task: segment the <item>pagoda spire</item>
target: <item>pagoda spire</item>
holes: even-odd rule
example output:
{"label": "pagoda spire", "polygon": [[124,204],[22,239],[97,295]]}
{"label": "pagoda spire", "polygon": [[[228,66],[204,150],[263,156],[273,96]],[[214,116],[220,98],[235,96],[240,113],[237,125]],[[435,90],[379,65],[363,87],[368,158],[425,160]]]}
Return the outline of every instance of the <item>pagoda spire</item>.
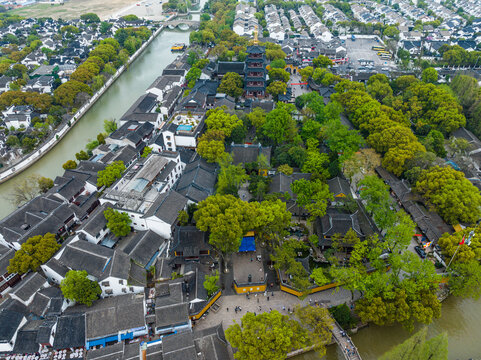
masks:
{"label": "pagoda spire", "polygon": [[258,45],[259,41],[258,40],[258,26],[256,25],[253,33],[254,35],[254,45]]}

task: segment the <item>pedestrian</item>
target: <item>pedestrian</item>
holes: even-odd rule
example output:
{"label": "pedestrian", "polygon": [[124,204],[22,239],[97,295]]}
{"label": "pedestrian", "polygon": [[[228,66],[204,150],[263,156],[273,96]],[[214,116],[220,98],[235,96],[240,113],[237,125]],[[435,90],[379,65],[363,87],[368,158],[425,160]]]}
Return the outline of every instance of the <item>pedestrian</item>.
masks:
{"label": "pedestrian", "polygon": [[267,296],[267,301],[269,301],[269,296]]}
{"label": "pedestrian", "polygon": [[274,293],[272,291],[271,296],[274,297]]}
{"label": "pedestrian", "polygon": [[259,312],[263,311],[262,310],[260,305],[259,308]]}
{"label": "pedestrian", "polygon": [[285,311],[285,306],[284,307],[283,305],[282,310]]}
{"label": "pedestrian", "polygon": [[256,316],[256,312],[254,312],[255,317]]}
{"label": "pedestrian", "polygon": [[259,303],[259,298],[257,298],[257,303]]}
{"label": "pedestrian", "polygon": [[265,296],[267,296],[267,290],[265,290],[264,295]]}
{"label": "pedestrian", "polygon": [[228,306],[226,309],[227,313],[229,310]]}

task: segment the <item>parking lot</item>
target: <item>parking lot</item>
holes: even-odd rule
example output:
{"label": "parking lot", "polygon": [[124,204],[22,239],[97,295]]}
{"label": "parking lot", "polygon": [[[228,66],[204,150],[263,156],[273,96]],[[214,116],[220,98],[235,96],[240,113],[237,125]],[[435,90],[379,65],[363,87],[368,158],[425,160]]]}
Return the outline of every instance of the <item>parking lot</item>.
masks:
{"label": "parking lot", "polygon": [[378,70],[385,68],[392,69],[395,65],[394,61],[381,60],[376,51],[371,50],[373,46],[382,46],[382,44],[372,39],[356,38],[354,41],[349,38],[345,40],[345,45],[347,52],[347,56],[349,59],[349,64],[352,68],[361,70],[365,67],[368,70],[375,67]]}

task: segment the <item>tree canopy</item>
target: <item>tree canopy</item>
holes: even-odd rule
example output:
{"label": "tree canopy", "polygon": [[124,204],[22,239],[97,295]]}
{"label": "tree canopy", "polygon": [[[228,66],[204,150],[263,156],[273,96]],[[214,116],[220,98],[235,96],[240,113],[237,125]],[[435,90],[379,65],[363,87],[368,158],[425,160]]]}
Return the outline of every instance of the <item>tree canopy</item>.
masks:
{"label": "tree canopy", "polygon": [[427,199],[432,207],[450,224],[456,224],[460,222],[473,223],[477,221],[481,215],[481,196],[478,189],[468,180],[465,178],[463,173],[455,170],[451,167],[442,167],[436,166],[427,170],[423,170],[415,186],[415,190]]}
{"label": "tree canopy", "polygon": [[392,349],[379,358],[379,360],[429,360],[431,359],[448,360],[448,338],[446,333],[442,333],[430,339],[427,339],[427,327],[423,327],[422,329],[403,342]]}
{"label": "tree canopy", "polygon": [[243,93],[243,81],[242,77],[238,74],[233,72],[227,72],[223,77],[217,91],[221,93],[224,93],[235,98],[240,97]]}
{"label": "tree canopy", "polygon": [[98,172],[97,179],[97,187],[101,187],[103,186],[108,187],[111,185],[117,180],[121,178],[122,174],[126,169],[123,161],[115,161],[108,165],[105,169]]}
{"label": "tree canopy", "polygon": [[285,359],[286,354],[290,351],[304,347],[310,344],[309,337],[306,330],[303,329],[297,321],[290,319],[288,316],[280,314],[277,310],[256,315],[249,312],[242,317],[240,324],[236,323],[228,328],[225,333],[226,338],[233,347],[238,350],[234,354],[235,359],[250,360],[280,360]]}
{"label": "tree canopy", "polygon": [[242,121],[234,114],[230,114],[227,112],[225,107],[218,107],[207,112],[207,117],[205,120],[206,125],[209,130],[219,130],[223,132],[226,138],[230,136],[234,128],[238,127],[243,125]]}
{"label": "tree canopy", "polygon": [[88,273],[85,271],[77,271],[71,270],[66,273],[65,278],[61,282],[60,287],[63,294],[65,298],[87,306],[91,306],[93,301],[99,297],[101,293],[101,289],[98,283],[89,279],[88,278]]}
{"label": "tree canopy", "polygon": [[29,271],[36,271],[38,267],[50,259],[61,246],[57,243],[55,235],[47,232],[44,236],[40,235],[34,236],[30,238],[24,243],[21,246],[20,250],[16,251],[15,255],[10,261],[8,268],[8,272],[12,274],[17,273],[21,275]]}
{"label": "tree canopy", "polygon": [[128,214],[124,212],[120,212],[111,208],[107,208],[104,212],[105,219],[107,220],[107,227],[115,236],[120,237],[128,235],[131,231],[131,225],[132,221]]}

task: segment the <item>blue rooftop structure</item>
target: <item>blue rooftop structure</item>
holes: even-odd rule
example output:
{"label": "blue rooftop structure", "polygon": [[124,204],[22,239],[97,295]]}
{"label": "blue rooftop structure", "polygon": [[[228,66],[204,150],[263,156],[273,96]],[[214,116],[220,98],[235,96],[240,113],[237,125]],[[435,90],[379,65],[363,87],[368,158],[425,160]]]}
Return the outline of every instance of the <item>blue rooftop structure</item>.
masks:
{"label": "blue rooftop structure", "polygon": [[245,252],[256,251],[255,238],[254,236],[245,236],[247,237],[243,237],[241,244],[239,248],[239,252]]}

